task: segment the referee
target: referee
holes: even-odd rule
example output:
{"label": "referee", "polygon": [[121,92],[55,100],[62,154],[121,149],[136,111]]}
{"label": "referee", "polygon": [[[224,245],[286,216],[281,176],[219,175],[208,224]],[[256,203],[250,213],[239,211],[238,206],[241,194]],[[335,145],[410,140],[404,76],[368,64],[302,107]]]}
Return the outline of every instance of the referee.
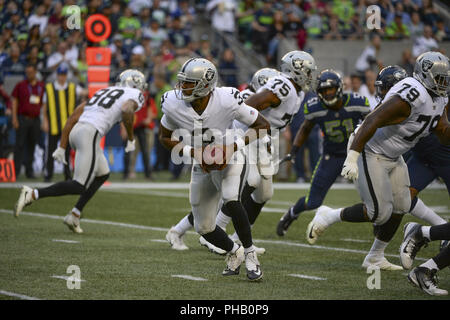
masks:
{"label": "referee", "polygon": [[[56,71],[57,74],[56,81],[46,83],[45,87],[45,91],[43,99],[43,131],[48,134],[46,157],[46,165],[45,182],[51,182],[54,170],[54,160],[52,156],[58,145],[62,131],[69,116],[73,113],[76,103],[78,97],[84,94],[84,90],[79,86],[72,82],[68,82],[68,74],[69,68],[65,63],[59,65]],[[66,150],[66,159],[67,165],[64,165],[64,172],[65,180],[71,180],[71,175],[69,163],[70,146]]]}

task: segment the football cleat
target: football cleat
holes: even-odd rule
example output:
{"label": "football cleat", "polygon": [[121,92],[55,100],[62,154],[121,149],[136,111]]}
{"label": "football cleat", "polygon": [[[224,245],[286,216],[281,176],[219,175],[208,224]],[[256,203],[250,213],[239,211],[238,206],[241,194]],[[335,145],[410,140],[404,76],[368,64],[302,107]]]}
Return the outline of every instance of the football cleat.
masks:
{"label": "football cleat", "polygon": [[282,217],[280,220],[277,225],[276,232],[278,236],[284,236],[292,222],[298,218],[298,215],[296,216],[293,215],[293,207],[291,207]]}
{"label": "football cleat", "polygon": [[227,255],[225,260],[227,265],[223,272],[222,273],[223,276],[237,275],[239,274],[240,268],[241,263],[245,260],[244,249],[242,246],[238,246],[240,247],[233,253],[229,252]]}
{"label": "football cleat", "polygon": [[15,206],[14,211],[14,216],[17,218],[22,211],[24,207],[30,204],[34,201],[33,196],[32,198],[33,189],[27,186],[23,186],[21,190],[21,192]]}
{"label": "football cleat", "polygon": [[68,226],[69,229],[75,233],[83,233],[83,231],[80,227],[80,218],[76,216],[71,212],[65,216],[63,223]]}
{"label": "football cleat", "polygon": [[448,295],[448,291],[441,289],[437,287],[438,279],[436,274],[437,270],[435,269],[429,269],[425,267],[419,267],[421,266],[415,268],[409,273],[407,277],[410,283],[418,287],[428,294],[435,296],[439,296]]}
{"label": "football cleat", "polygon": [[[238,244],[242,245],[242,243],[239,238],[236,232],[235,233],[230,236],[229,236],[232,241]],[[266,249],[262,247],[258,247],[254,245],[255,253],[256,251],[257,255],[261,255],[265,253]]]}
{"label": "football cleat", "polygon": [[260,264],[257,257],[257,253],[254,251],[252,251],[246,254],[245,255],[245,261],[247,273],[247,278],[252,281],[256,281],[262,279],[263,275],[262,271],[260,267]]}
{"label": "football cleat", "polygon": [[216,246],[209,242],[202,236],[199,239],[199,241],[201,245],[207,247],[210,252],[221,255],[225,255],[227,252],[224,250]]}
{"label": "football cleat", "polygon": [[406,223],[403,229],[404,234],[404,238],[402,243],[400,247],[400,257],[401,263],[404,269],[411,269],[416,255],[422,246],[427,246],[428,240],[423,237],[421,231],[421,225],[417,223],[409,222],[411,223]]}
{"label": "football cleat", "polygon": [[401,266],[390,263],[384,256],[381,256],[367,255],[364,260],[362,266],[364,268],[374,267],[378,267],[381,270],[391,271],[404,270]]}
{"label": "football cleat", "polygon": [[322,235],[325,230],[328,226],[329,225],[326,220],[326,215],[329,210],[331,210],[332,209],[326,206],[322,206],[316,211],[315,216],[311,222],[309,224],[306,231],[306,238],[309,244],[314,244],[317,240],[320,235]]}
{"label": "football cleat", "polygon": [[166,235],[166,239],[169,243],[171,245],[172,249],[181,251],[182,250],[187,250],[189,249],[185,244],[183,240],[183,236],[176,232],[174,228],[172,227],[168,232]]}

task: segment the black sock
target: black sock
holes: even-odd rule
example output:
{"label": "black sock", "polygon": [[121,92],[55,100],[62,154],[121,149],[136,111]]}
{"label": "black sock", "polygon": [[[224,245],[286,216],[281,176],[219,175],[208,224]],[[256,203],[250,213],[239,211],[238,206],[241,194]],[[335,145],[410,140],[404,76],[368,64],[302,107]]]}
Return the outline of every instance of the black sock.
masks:
{"label": "black sock", "polygon": [[247,248],[253,245],[251,231],[250,223],[249,222],[248,217],[242,204],[238,201],[230,201],[225,204],[226,209],[232,214],[232,219],[235,230],[244,247]]}
{"label": "black sock", "polygon": [[364,211],[364,205],[362,202],[351,207],[347,207],[342,210],[341,215],[341,219],[342,221],[351,222],[368,222],[369,220],[366,213]]}
{"label": "black sock", "polygon": [[192,211],[191,211],[188,216],[188,220],[191,225],[194,226],[194,217]]}
{"label": "black sock", "polygon": [[251,194],[253,193],[256,188],[252,187],[247,183],[246,183],[243,190],[241,194],[241,202],[244,203],[247,199],[251,198]]}
{"label": "black sock", "polygon": [[207,241],[220,248],[228,252],[229,252],[233,249],[234,243],[228,236],[225,231],[220,228],[217,224],[215,230],[209,233],[201,235],[207,240]]}
{"label": "black sock", "polygon": [[43,198],[47,197],[67,195],[78,194],[82,194],[86,188],[78,182],[74,180],[69,181],[64,181],[56,183],[48,187],[44,188],[37,188],[38,192],[39,198]]}
{"label": "black sock", "polygon": [[430,229],[430,239],[431,241],[438,240],[450,240],[450,223],[447,223],[445,224],[433,226]]}
{"label": "black sock", "polygon": [[413,197],[415,198],[411,200],[411,205],[409,211],[410,212],[412,211],[417,203],[418,199],[417,197]]}
{"label": "black sock", "polygon": [[438,254],[434,257],[433,258],[434,261],[440,270],[448,266],[450,266],[450,246],[447,246]]}
{"label": "black sock", "polygon": [[402,214],[395,214],[393,213],[390,218],[387,222],[380,226],[377,226],[373,229],[378,229],[376,233],[376,238],[380,240],[385,242],[389,242],[393,237],[399,226],[404,215]]}
{"label": "black sock", "polygon": [[108,178],[109,177],[109,173],[103,176],[95,177],[89,188],[82,193],[78,201],[75,206],[80,212],[82,211],[84,207],[87,203]]}
{"label": "black sock", "polygon": [[251,196],[248,197],[248,198],[243,201],[243,205],[246,212],[247,213],[250,225],[254,224],[256,219],[260,213],[265,203],[258,203],[253,200]]}

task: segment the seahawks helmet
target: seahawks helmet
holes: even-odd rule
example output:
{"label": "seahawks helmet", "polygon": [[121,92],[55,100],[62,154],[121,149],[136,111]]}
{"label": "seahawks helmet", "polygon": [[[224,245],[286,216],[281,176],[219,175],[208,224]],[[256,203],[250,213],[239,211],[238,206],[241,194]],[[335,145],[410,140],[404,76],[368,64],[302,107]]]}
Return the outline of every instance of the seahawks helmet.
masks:
{"label": "seahawks helmet", "polygon": [[281,72],[285,75],[292,80],[305,91],[309,91],[313,86],[313,76],[312,74],[317,68],[314,58],[308,53],[303,51],[291,51],[284,55],[281,60]]}
{"label": "seahawks helmet", "polygon": [[253,76],[250,82],[250,89],[251,89],[255,92],[257,92],[260,88],[266,84],[269,78],[276,76],[280,74],[276,69],[270,68],[262,68],[257,71]]}
{"label": "seahawks helmet", "polygon": [[422,54],[416,59],[416,62],[413,75],[425,88],[437,95],[445,97],[449,95],[450,77],[450,63],[449,58],[442,54],[443,53],[429,51]]}
{"label": "seahawks helmet", "polygon": [[[321,102],[325,104],[327,107],[336,104],[337,101],[342,98],[343,94],[343,82],[340,75],[335,71],[331,69],[324,69],[319,75],[317,79],[317,86],[316,91],[319,98]],[[330,95],[326,95],[322,90],[328,88],[336,88],[336,91]]]}
{"label": "seahawks helmet", "polygon": [[384,98],[389,89],[393,86],[398,82],[408,77],[407,72],[399,66],[395,65],[393,66],[388,66],[382,69],[378,74],[375,83],[376,93],[376,97],[380,102]]}
{"label": "seahawks helmet", "polygon": [[133,69],[127,69],[120,74],[118,78],[118,82],[116,84],[117,86],[135,88],[141,90],[145,90],[147,86],[147,84],[145,80],[145,77],[143,73],[137,70]]}
{"label": "seahawks helmet", "polygon": [[[206,59],[200,58],[192,58],[185,62],[177,75],[178,82],[175,89],[175,93],[178,99],[189,102],[207,96],[216,86],[218,79],[218,74],[216,68],[213,63],[212,63]],[[185,82],[193,82],[195,85],[191,88],[183,88],[182,84]],[[191,90],[193,91],[190,95],[186,95],[186,91]]]}

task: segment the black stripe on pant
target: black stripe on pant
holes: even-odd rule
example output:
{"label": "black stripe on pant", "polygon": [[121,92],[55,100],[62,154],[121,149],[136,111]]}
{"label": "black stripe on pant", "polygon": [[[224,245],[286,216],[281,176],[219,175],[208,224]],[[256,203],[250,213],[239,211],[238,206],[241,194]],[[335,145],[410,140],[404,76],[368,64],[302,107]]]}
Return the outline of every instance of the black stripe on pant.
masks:
{"label": "black stripe on pant", "polygon": [[88,184],[93,172],[95,164],[96,156],[96,139],[97,137],[99,132],[97,130],[96,132],[93,139],[92,148],[93,148],[92,153],[92,157],[91,164],[87,178],[85,182],[84,187],[87,188]]}
{"label": "black stripe on pant", "polygon": [[374,189],[372,183],[368,169],[365,150],[362,151],[362,156],[364,171],[365,176],[369,190],[374,206],[374,214],[372,219],[370,220],[373,222],[377,219],[379,212],[379,208],[378,203]]}

